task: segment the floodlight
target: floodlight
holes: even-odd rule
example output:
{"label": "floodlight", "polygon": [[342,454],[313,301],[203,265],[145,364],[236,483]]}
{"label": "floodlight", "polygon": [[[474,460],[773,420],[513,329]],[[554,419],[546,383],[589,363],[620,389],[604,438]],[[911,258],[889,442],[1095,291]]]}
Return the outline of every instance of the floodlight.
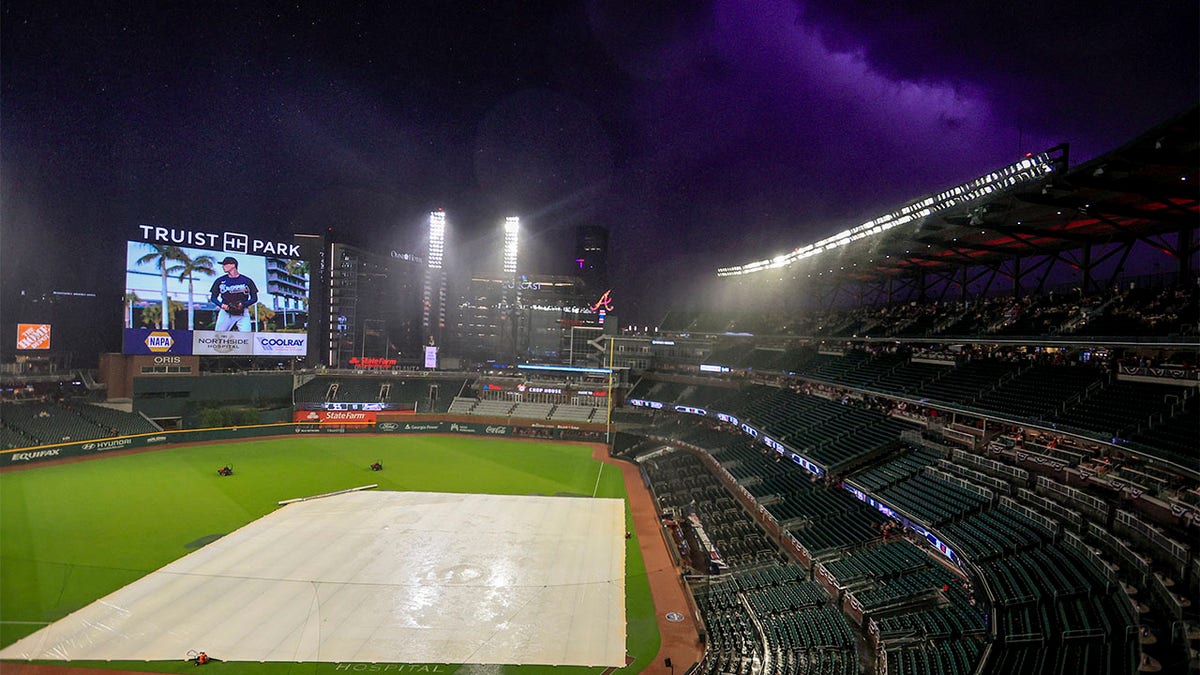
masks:
{"label": "floodlight", "polygon": [[515,275],[517,271],[518,251],[518,238],[520,226],[520,217],[510,216],[505,219],[504,232],[503,267],[503,272],[506,274]]}
{"label": "floodlight", "polygon": [[446,215],[444,211],[439,210],[430,213],[429,228],[429,237],[427,263],[428,269],[441,269],[444,251],[445,237]]}

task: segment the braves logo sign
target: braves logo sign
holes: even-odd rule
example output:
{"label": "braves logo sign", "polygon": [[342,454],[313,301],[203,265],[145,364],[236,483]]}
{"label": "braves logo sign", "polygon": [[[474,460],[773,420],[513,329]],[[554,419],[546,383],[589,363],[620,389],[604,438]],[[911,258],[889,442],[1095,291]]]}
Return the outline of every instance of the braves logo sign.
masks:
{"label": "braves logo sign", "polygon": [[611,296],[611,289],[605,291],[596,302],[596,303],[589,307],[591,311],[598,311],[603,310],[607,312],[613,311]]}

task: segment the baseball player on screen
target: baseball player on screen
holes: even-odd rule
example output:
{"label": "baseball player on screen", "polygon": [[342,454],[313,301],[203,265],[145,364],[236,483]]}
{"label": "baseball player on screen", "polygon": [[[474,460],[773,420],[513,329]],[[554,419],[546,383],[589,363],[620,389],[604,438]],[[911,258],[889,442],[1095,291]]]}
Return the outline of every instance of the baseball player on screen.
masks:
{"label": "baseball player on screen", "polygon": [[237,259],[227,255],[221,262],[225,274],[215,280],[210,290],[210,302],[219,307],[215,330],[249,332],[251,328],[249,311],[258,301],[258,290],[252,279],[239,273]]}

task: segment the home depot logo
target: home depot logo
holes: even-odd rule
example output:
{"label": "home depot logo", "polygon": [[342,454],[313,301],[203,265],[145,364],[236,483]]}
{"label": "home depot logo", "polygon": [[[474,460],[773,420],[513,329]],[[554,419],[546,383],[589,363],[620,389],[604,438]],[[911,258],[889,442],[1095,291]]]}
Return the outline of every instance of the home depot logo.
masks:
{"label": "home depot logo", "polygon": [[51,324],[18,324],[17,331],[17,350],[46,350],[50,349],[50,342]]}
{"label": "home depot logo", "polygon": [[158,353],[163,353],[169,351],[174,344],[174,340],[169,333],[162,331],[153,331],[148,335],[144,341],[147,347],[151,352]]}

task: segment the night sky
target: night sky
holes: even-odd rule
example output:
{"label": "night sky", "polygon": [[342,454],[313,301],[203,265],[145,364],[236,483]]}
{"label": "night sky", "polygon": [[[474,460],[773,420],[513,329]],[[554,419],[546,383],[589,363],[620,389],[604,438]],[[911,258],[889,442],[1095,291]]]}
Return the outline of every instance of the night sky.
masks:
{"label": "night sky", "polygon": [[622,322],[655,323],[670,303],[685,300],[691,281],[722,266],[766,257],[864,221],[910,198],[958,183],[1066,140],[1074,164],[1110,150],[1197,103],[1200,23],[1196,0],[1007,2],[929,0],[901,3],[825,0],[738,2],[456,2],[146,3],[7,0],[0,6],[0,274],[8,330],[18,289],[96,291],[96,324],[116,337],[120,326],[124,244],[142,223],[215,232],[234,229],[267,239],[332,228],[354,244],[422,252],[428,211],[445,207],[452,230],[451,258],[497,258],[502,217],[521,215],[529,272],[560,272],[570,263],[573,226],[596,223],[610,228],[613,295]]}

